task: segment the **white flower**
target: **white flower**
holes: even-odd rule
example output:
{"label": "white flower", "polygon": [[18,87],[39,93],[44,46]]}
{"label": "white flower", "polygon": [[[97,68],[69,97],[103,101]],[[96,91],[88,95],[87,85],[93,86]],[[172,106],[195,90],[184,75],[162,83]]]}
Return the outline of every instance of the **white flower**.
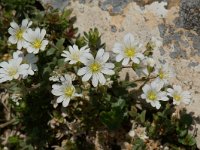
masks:
{"label": "white flower", "polygon": [[136,42],[132,34],[128,33],[129,34],[125,35],[124,40],[124,44],[119,43],[115,43],[113,50],[114,53],[119,54],[116,57],[116,61],[119,62],[123,59],[122,64],[124,66],[128,65],[130,61],[135,62],[133,63],[139,64],[141,59],[143,59],[144,55],[140,52],[141,45],[139,45],[137,41]]}
{"label": "white flower", "polygon": [[104,52],[104,49],[99,49],[95,58],[91,55],[88,55],[91,57],[87,59],[85,59],[83,63],[84,63],[85,67],[79,69],[77,74],[80,76],[84,76],[82,77],[82,81],[88,81],[92,76],[92,85],[95,87],[97,87],[98,83],[102,84],[103,86],[106,82],[106,80],[103,74],[109,75],[113,75],[114,73],[114,71],[112,69],[114,68],[114,64],[112,63],[105,63],[107,62],[109,58],[109,54],[108,52]]}
{"label": "white flower", "polygon": [[27,69],[27,74],[22,77],[25,78],[29,75],[34,75],[34,71],[37,71],[38,69],[37,65],[35,64],[38,60],[38,57],[31,53],[26,54],[26,56],[24,56],[24,55],[21,51],[17,51],[13,53],[13,57],[14,59],[18,58],[22,58],[22,63],[24,64],[28,64],[29,66],[28,71]]}
{"label": "white flower", "polygon": [[112,87],[113,81],[112,82],[111,78],[107,78],[106,81],[105,85],[107,85],[110,89]]}
{"label": "white flower", "polygon": [[65,57],[65,61],[64,59],[65,62],[70,61],[69,64],[74,64],[78,62],[83,62],[84,60],[82,59],[86,59],[84,58],[88,56],[86,55],[90,55],[89,50],[89,48],[87,49],[86,50],[87,46],[85,46],[79,49],[77,45],[73,45],[73,47],[71,46],[69,46],[69,51],[63,51],[63,54],[61,56]]}
{"label": "white flower", "polygon": [[55,81],[53,82],[59,81],[60,76],[56,75],[49,77],[49,81]]}
{"label": "white flower", "polygon": [[20,26],[15,22],[14,21],[10,23],[10,27],[11,26],[8,30],[9,34],[11,35],[8,40],[10,43],[15,44],[17,43],[17,49],[19,49],[19,51],[22,47],[25,48],[26,48],[26,42],[23,37],[26,31],[28,30],[32,23],[32,21],[29,22],[28,19],[24,19],[23,21],[22,19],[22,25]]}
{"label": "white flower", "polygon": [[17,79],[21,76],[23,76],[27,74],[27,70],[29,67],[29,65],[25,64],[21,64],[22,62],[22,58],[15,58],[17,59],[12,59],[7,62],[1,62],[0,65],[1,69],[0,67],[0,83],[13,80],[13,79]]}
{"label": "white flower", "polygon": [[143,94],[141,96],[142,99],[146,99],[146,102],[151,104],[153,106],[151,107],[156,107],[158,110],[161,106],[161,105],[159,101],[161,100],[162,101],[166,101],[168,100],[167,93],[163,91],[161,91],[161,89],[163,85],[164,84],[160,84],[156,82],[152,82],[151,84],[147,84],[142,88],[143,92]]}
{"label": "white flower", "polygon": [[155,65],[155,60],[153,58],[149,57],[145,57],[141,62],[139,65],[138,69],[135,70],[136,72],[139,76],[143,75],[148,76],[150,72],[149,68],[150,69],[152,69]]}
{"label": "white flower", "polygon": [[39,51],[40,50],[44,51],[47,44],[48,44],[48,40],[44,40],[44,37],[46,33],[46,30],[44,29],[40,30],[40,28],[36,28],[34,32],[32,29],[28,29],[26,33],[25,33],[23,37],[24,37],[24,38],[27,42],[27,43],[26,47],[28,52],[31,53],[37,54]]}
{"label": "white flower", "polygon": [[61,84],[53,84],[52,87],[53,88],[51,92],[52,92],[53,95],[58,96],[57,101],[57,103],[61,103],[62,102],[63,107],[67,107],[69,103],[70,99],[72,99],[76,97],[81,96],[81,95],[76,93],[75,88],[72,84],[72,79],[70,75],[65,75],[60,78]]}
{"label": "white flower", "polygon": [[156,82],[161,83],[164,85],[167,85],[169,81],[169,79],[175,77],[175,73],[174,69],[167,64],[163,64],[165,65],[160,65],[156,66],[155,71],[156,76],[157,74],[157,78],[155,80]]}
{"label": "white flower", "polygon": [[11,96],[11,101],[12,99],[13,103],[14,101],[17,106],[19,105],[19,101],[22,99],[21,94],[15,93],[14,92]]}
{"label": "white flower", "polygon": [[162,45],[163,44],[161,40],[162,39],[160,39],[153,37],[152,36],[150,43],[154,51],[158,50]]}
{"label": "white flower", "polygon": [[189,104],[191,101],[191,95],[189,91],[183,91],[181,87],[182,86],[177,85],[173,85],[173,88],[168,88],[167,91],[169,96],[173,98],[173,104],[175,105],[179,105],[182,101],[182,103]]}
{"label": "white flower", "polygon": [[146,130],[146,128],[144,127],[137,127],[139,128],[135,129],[136,135],[141,139],[145,141],[145,140],[149,138],[147,135]]}
{"label": "white flower", "polygon": [[129,136],[133,138],[135,135],[135,131],[134,130],[130,130],[128,134]]}

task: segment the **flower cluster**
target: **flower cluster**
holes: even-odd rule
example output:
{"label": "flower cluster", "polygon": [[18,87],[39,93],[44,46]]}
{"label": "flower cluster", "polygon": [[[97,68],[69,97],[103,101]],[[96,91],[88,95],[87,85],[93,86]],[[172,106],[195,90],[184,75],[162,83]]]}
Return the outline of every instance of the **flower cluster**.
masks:
{"label": "flower cluster", "polygon": [[28,28],[32,25],[32,21],[28,21],[28,19],[24,19],[22,22],[22,25],[20,26],[15,22],[14,21],[10,23],[11,27],[8,30],[9,34],[11,35],[8,40],[9,42],[13,44],[17,44],[17,49],[21,50],[22,48],[26,48],[28,53],[32,53],[37,54],[39,51],[40,50],[44,51],[47,44],[48,44],[48,40],[44,40],[44,36],[46,35],[46,30],[44,29],[41,30],[41,29],[37,27],[35,30],[33,30],[30,28]]}
{"label": "flower cluster", "polygon": [[[84,66],[78,70],[77,74],[78,76],[82,76],[82,81],[85,82],[90,80],[91,78],[92,82],[92,86],[97,87],[99,84],[104,85],[106,84],[106,80],[107,80],[104,75],[112,75],[116,72],[113,71],[114,65],[113,63],[107,63],[107,62],[109,58],[109,54],[107,51],[106,53],[104,49],[99,49],[95,57],[90,53],[90,49],[85,46],[79,49],[77,45],[73,45],[73,47],[71,46],[69,46],[69,51],[66,51],[68,50],[63,51],[62,56],[65,57],[65,60],[63,61],[68,62],[69,60],[69,64],[71,64],[82,63]],[[58,90],[63,91],[58,94],[58,93],[55,92],[57,87],[55,84],[52,86],[53,90],[52,91],[53,95],[58,96],[60,96],[59,94],[61,94],[66,97],[66,90],[63,90],[66,85],[64,82],[61,89]],[[68,104],[70,99],[75,97],[73,93],[75,91],[74,87],[71,91],[72,96],[68,96],[67,98],[68,103],[63,103],[63,107],[66,107]],[[57,102],[58,103],[63,101],[59,101],[63,98],[59,97],[58,97]],[[57,81],[51,77],[50,80]],[[69,76],[68,79],[69,81]],[[71,85],[71,80],[70,83]]]}
{"label": "flower cluster", "polygon": [[[187,91],[182,91],[182,88],[180,86],[174,85],[173,88],[166,88],[169,84],[169,79],[175,76],[174,70],[167,64],[162,64],[156,65],[156,63],[152,56],[147,56],[143,50],[142,52],[142,46],[130,32],[124,38],[124,43],[114,43],[113,51],[116,55],[116,62],[122,62],[122,66],[127,66],[132,65],[136,73],[140,76],[144,76],[147,78],[154,74],[154,81],[148,84],[145,84],[142,89],[143,93],[140,98],[147,100],[145,101],[158,109],[162,106],[161,105],[160,101],[168,101],[173,98],[173,104],[178,105],[182,102],[186,104],[190,104],[191,94]],[[40,51],[38,50],[44,51],[47,44],[48,44],[48,40],[45,40],[46,30],[38,28],[38,27],[34,30],[30,28],[32,22],[25,18],[22,22],[21,26],[14,22],[10,23],[11,27],[7,30],[11,35],[8,40],[11,44],[17,44],[18,51],[13,53],[13,58],[6,62],[0,62],[0,83],[11,80],[16,79],[27,78],[28,75],[34,75],[34,72],[38,70],[36,63],[38,61],[38,57],[34,55]],[[107,77],[115,74],[114,70],[115,64],[108,62],[109,58],[109,53],[102,48],[97,51],[95,55],[90,52],[90,49],[87,45],[80,48],[74,44],[73,46],[69,46],[68,50],[64,50],[61,56],[64,57],[64,62],[74,65],[78,64],[79,67],[76,73],[77,75],[82,77],[82,81],[85,82],[89,81],[91,78],[91,83],[95,88],[99,85],[106,85],[108,79]],[[70,100],[78,96],[75,92],[75,88],[72,84],[72,78],[67,74],[63,75],[60,75],[56,77],[51,77],[50,80],[54,82],[59,82],[62,84],[53,84],[52,89],[53,87],[52,94],[58,96],[57,103],[62,103],[64,107],[68,106]],[[27,50],[27,54],[25,56],[21,49],[23,48]]]}
{"label": "flower cluster", "polygon": [[59,96],[57,100],[57,103],[61,103],[62,102],[63,107],[67,107],[71,98],[72,100],[73,98],[81,96],[81,94],[77,94],[75,88],[72,83],[73,79],[70,75],[66,74],[66,75],[60,77],[60,83],[62,84],[53,84],[52,86],[53,90],[52,88],[52,94],[56,96]]}
{"label": "flower cluster", "polygon": [[191,100],[191,96],[189,92],[187,91],[182,91],[182,87],[174,85],[173,88],[169,88],[166,90],[165,86],[169,85],[169,79],[175,77],[175,72],[172,67],[170,67],[167,63],[165,64],[156,64],[155,60],[150,56],[146,56],[145,54],[146,53],[141,51],[142,44],[141,46],[138,41],[134,38],[132,34],[128,33],[124,38],[124,44],[118,43],[114,44],[113,52],[117,54],[116,59],[117,63],[122,61],[122,65],[125,66],[129,65],[131,62],[134,67],[135,72],[140,76],[144,75],[146,77],[150,77],[151,74],[154,75],[155,80],[149,84],[145,84],[142,89],[143,91],[143,95],[142,93],[141,98],[146,100],[146,102],[151,104],[152,107],[156,107],[158,110],[161,106],[160,100],[161,101],[168,101],[171,97],[173,100],[173,104],[178,105],[182,102],[186,104],[189,104]]}
{"label": "flower cluster", "polygon": [[173,99],[173,104],[175,105],[179,105],[180,103],[189,104],[191,100],[191,95],[189,91],[183,91],[180,85],[173,85],[173,88],[167,88],[168,85],[169,87],[169,80],[170,78],[175,76],[173,69],[169,69],[171,68],[166,64],[163,65],[159,65],[159,67],[155,68],[155,72],[152,72],[156,75],[155,80],[154,80],[149,84],[144,85],[143,89],[142,87],[143,93],[141,96],[142,99],[146,99],[146,102],[151,104],[151,106],[156,107],[158,110],[161,106],[160,100],[161,101],[168,101],[171,99]]}
{"label": "flower cluster", "polygon": [[[1,83],[15,79],[23,79],[27,78],[28,75],[34,75],[34,72],[38,70],[36,63],[38,61],[38,57],[34,55],[36,54],[41,50],[45,50],[45,48],[48,43],[48,41],[43,39],[46,33],[45,29],[40,30],[40,28],[36,28],[34,31],[30,28],[28,28],[32,25],[32,21],[27,20],[29,19],[23,19],[22,22],[21,26],[20,26],[15,22],[14,21],[10,23],[10,27],[11,26],[8,30],[9,34],[11,35],[8,40],[11,44],[17,44],[17,49],[19,50],[13,53],[13,58],[8,60],[8,62],[1,62],[0,65],[0,83]],[[23,51],[19,51],[23,48],[27,50],[27,51],[25,55],[24,55]]]}

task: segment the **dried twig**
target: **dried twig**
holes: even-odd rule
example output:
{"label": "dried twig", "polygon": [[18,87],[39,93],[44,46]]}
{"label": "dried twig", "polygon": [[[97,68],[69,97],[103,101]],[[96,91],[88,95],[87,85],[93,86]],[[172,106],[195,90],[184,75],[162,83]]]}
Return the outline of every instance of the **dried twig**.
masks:
{"label": "dried twig", "polygon": [[16,122],[16,119],[13,119],[9,121],[2,124],[0,124],[0,128],[4,128],[9,125],[14,124],[12,123]]}

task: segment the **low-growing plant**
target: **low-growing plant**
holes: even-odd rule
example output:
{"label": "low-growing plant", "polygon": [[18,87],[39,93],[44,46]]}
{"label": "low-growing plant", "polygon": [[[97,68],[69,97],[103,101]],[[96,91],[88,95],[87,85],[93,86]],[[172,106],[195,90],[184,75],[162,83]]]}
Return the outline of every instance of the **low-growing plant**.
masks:
{"label": "low-growing plant", "polygon": [[[77,29],[72,26],[75,21],[75,17],[71,17],[71,10],[58,11],[51,8],[38,9],[35,6],[33,12],[27,11],[27,7],[36,1],[25,1],[19,3],[13,4],[3,0],[2,10],[9,12],[2,15],[0,22],[2,34],[0,41],[1,47],[0,55],[1,57],[0,69],[1,101],[1,122],[0,126],[1,138],[1,148],[14,149],[54,149],[58,150],[63,149],[71,150],[110,149],[130,149],[134,150],[155,149],[196,149],[195,129],[191,130],[195,123],[191,115],[182,106],[190,104],[192,98],[190,92],[183,90],[181,86],[172,84],[169,79],[175,76],[175,71],[167,62],[164,64],[153,59],[153,53],[163,45],[158,45],[159,41],[153,39],[147,43],[141,43],[130,32],[124,36],[124,41],[115,43],[111,52],[106,51],[106,45],[101,40],[101,35],[97,28],[93,29],[81,35],[76,35]],[[24,15],[12,15],[8,10],[12,9],[23,10]],[[123,71],[127,68],[135,72],[135,78],[132,78]],[[24,5],[23,9],[19,7],[21,3]]]}

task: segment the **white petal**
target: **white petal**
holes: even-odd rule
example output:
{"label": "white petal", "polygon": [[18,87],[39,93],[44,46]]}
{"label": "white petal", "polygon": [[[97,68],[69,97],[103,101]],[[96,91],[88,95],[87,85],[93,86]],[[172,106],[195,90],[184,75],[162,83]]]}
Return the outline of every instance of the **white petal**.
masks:
{"label": "white petal", "polygon": [[45,50],[47,43],[48,45],[48,40],[43,40],[41,46],[40,50],[41,48],[41,50]]}
{"label": "white petal", "polygon": [[74,50],[72,46],[71,46],[68,47],[71,54],[72,52],[73,54]]}
{"label": "white petal", "polygon": [[95,57],[96,60],[101,60],[104,54],[104,49],[99,49],[96,55],[96,59]]}
{"label": "white petal", "polygon": [[112,69],[116,66],[112,63],[105,63],[104,66],[106,68]]}
{"label": "white petal", "polygon": [[139,64],[140,62],[141,61],[137,58],[135,56],[132,60],[134,63]]}
{"label": "white petal", "polygon": [[34,39],[32,33],[33,35],[32,30],[33,29],[28,29],[26,34],[25,32],[23,35],[23,37],[24,39],[29,42],[32,42]]}
{"label": "white petal", "polygon": [[28,23],[28,19],[23,19],[22,22],[22,27],[27,27]]}
{"label": "white petal", "polygon": [[138,53],[134,56],[142,60],[143,58],[144,60],[144,55],[142,53]]}
{"label": "white petal", "polygon": [[8,30],[9,34],[14,35],[16,34],[16,30],[10,27]]}
{"label": "white petal", "polygon": [[168,88],[167,90],[169,93],[173,93],[174,90],[172,88]]}
{"label": "white petal", "polygon": [[142,94],[141,97],[142,99],[146,99],[146,95],[144,94]]}
{"label": "white petal", "polygon": [[39,39],[40,35],[40,28],[37,27],[35,30],[35,34]]}
{"label": "white petal", "polygon": [[6,62],[1,62],[0,65],[0,67],[6,68],[10,65]]}
{"label": "white petal", "polygon": [[160,91],[163,86],[164,85],[160,82],[158,82],[155,80],[151,83],[151,87],[157,91]]}
{"label": "white petal", "polygon": [[103,63],[107,62],[109,58],[109,53],[107,52],[105,52],[103,56]]}
{"label": "white petal", "polygon": [[56,102],[59,103],[63,102],[64,98],[65,100],[64,96],[61,96],[57,98]]}
{"label": "white petal", "polygon": [[123,67],[124,66],[128,65],[130,58],[125,58],[122,62]]}
{"label": "white petal", "polygon": [[182,87],[178,85],[173,85],[174,90],[178,92],[179,93],[183,92],[182,91]]}
{"label": "white petal", "polygon": [[22,46],[23,48],[23,43],[20,39],[17,43],[17,49],[20,50],[21,50]]}
{"label": "white petal", "polygon": [[11,22],[10,24],[12,28],[17,29],[19,28],[18,24],[15,22]]}
{"label": "white petal", "polygon": [[183,103],[188,104],[186,105],[190,104],[191,100],[192,99],[183,99]]}
{"label": "white petal", "polygon": [[97,74],[94,74],[92,77],[92,85],[95,87],[97,87],[98,83],[98,79]]}
{"label": "white petal", "polygon": [[70,55],[69,51],[65,51],[67,50],[63,51],[64,52],[60,55],[64,57],[69,57]]}
{"label": "white petal", "polygon": [[115,73],[113,70],[107,69],[106,68],[101,71],[101,72],[107,75],[114,75]]}
{"label": "white petal", "polygon": [[93,73],[87,73],[82,77],[82,81],[84,81],[84,82],[89,80],[91,78],[92,74]]}
{"label": "white petal", "polygon": [[76,64],[78,62],[74,60],[72,60],[68,63],[71,64]]}
{"label": "white petal", "polygon": [[59,96],[63,95],[63,92],[59,89],[54,89],[51,91],[53,95],[58,96]]}
{"label": "white petal", "polygon": [[130,33],[129,33],[125,35],[124,40],[125,45],[129,47],[134,43],[134,38],[132,34]]}
{"label": "white petal", "polygon": [[17,40],[15,36],[10,36],[8,40],[10,43],[15,44],[17,43]]}
{"label": "white petal", "polygon": [[101,84],[104,85],[106,82],[106,80],[102,73],[98,73],[98,77]]}
{"label": "white petal", "polygon": [[147,83],[142,89],[144,93],[147,93],[151,88]]}
{"label": "white petal", "polygon": [[87,73],[88,71],[87,67],[82,67],[84,68],[80,68],[77,73],[80,77],[81,76]]}
{"label": "white petal", "polygon": [[75,51],[79,51],[79,50],[78,46],[74,44],[73,47],[73,48]]}
{"label": "white petal", "polygon": [[60,89],[61,86],[58,84],[53,84],[52,87],[54,89]]}
{"label": "white petal", "polygon": [[160,109],[161,105],[159,101],[155,101],[155,105],[156,109]]}
{"label": "white petal", "polygon": [[[46,34],[46,30],[44,29],[41,30],[40,39],[42,40]],[[47,45],[47,44],[46,43],[46,45]]]}
{"label": "white petal", "polygon": [[122,54],[118,54],[116,57],[116,61],[119,62],[124,58]]}
{"label": "white petal", "polygon": [[69,104],[70,98],[66,98],[68,99],[64,99],[64,101],[62,103],[63,107],[67,107]]}
{"label": "white petal", "polygon": [[119,53],[122,51],[123,47],[123,45],[119,43],[115,43],[113,50],[113,52],[118,54]]}

